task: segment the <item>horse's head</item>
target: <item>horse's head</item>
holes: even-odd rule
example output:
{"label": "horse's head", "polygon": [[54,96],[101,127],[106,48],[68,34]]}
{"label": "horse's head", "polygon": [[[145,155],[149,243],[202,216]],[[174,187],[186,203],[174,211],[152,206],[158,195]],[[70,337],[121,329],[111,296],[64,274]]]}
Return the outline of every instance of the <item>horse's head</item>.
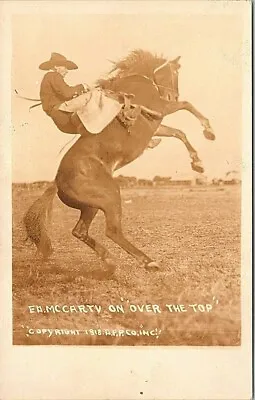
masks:
{"label": "horse's head", "polygon": [[154,70],[153,75],[154,81],[158,88],[161,97],[169,101],[177,101],[179,96],[178,83],[178,71],[180,67],[179,61],[180,57],[175,58],[177,59],[172,60],[168,60]]}
{"label": "horse's head", "polygon": [[[166,60],[165,58],[154,55],[150,52],[139,49],[133,51],[126,57],[114,63],[114,66],[110,73],[114,75],[106,80],[106,85],[104,82],[103,85],[105,88],[107,83],[109,87],[116,91],[116,83],[117,81],[126,77],[133,77],[130,81],[130,83],[135,76],[141,76],[146,77],[155,84],[158,90],[156,92],[158,97],[158,93],[162,99],[169,101],[177,101],[179,96],[178,85],[178,71],[180,67],[179,61],[180,56],[173,60]],[[131,91],[127,88],[127,92]],[[99,83],[102,87],[102,82]]]}

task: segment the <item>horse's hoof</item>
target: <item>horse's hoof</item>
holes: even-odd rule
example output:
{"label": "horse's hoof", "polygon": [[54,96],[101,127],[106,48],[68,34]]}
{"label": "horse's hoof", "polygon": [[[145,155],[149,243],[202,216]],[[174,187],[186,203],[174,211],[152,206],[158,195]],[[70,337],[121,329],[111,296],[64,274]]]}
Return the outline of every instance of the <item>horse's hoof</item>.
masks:
{"label": "horse's hoof", "polygon": [[154,261],[153,261],[149,262],[149,263],[145,265],[145,269],[150,272],[152,272],[159,271],[160,269],[160,267],[158,263]]}
{"label": "horse's hoof", "polygon": [[204,173],[204,169],[200,161],[196,162],[197,161],[193,161],[191,164],[193,170],[199,173]]}
{"label": "horse's hoof", "polygon": [[215,140],[216,137],[212,130],[204,129],[203,133],[206,139],[211,140]]}

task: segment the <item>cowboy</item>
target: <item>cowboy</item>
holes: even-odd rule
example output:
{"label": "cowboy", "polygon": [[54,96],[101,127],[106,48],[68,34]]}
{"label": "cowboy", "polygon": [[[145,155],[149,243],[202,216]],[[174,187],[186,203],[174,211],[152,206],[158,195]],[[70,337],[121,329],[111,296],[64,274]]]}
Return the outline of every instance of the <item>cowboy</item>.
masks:
{"label": "cowboy", "polygon": [[[81,121],[76,113],[67,112],[59,109],[62,104],[71,99],[89,91],[89,87],[85,84],[79,84],[75,86],[70,86],[63,80],[69,70],[78,69],[78,66],[73,62],[69,60],[64,56],[58,53],[52,53],[49,60],[39,65],[39,69],[49,71],[45,75],[41,83],[40,90],[40,97],[43,109],[47,115],[51,117],[53,121],[60,131],[66,133],[83,135],[88,133],[81,122]],[[148,148],[153,148],[160,143],[161,139],[152,139],[148,145]],[[145,111],[152,111],[143,106],[139,106]]]}
{"label": "cowboy", "polygon": [[58,53],[52,53],[49,60],[40,64],[39,69],[48,71],[43,78],[40,88],[40,98],[42,103],[42,107],[46,114],[51,117],[58,129],[65,133],[69,133],[73,134],[78,133],[82,134],[82,125],[77,115],[59,110],[60,105],[67,101],[88,91],[89,89],[86,84],[79,84],[75,86],[70,86],[63,80],[69,70],[77,69],[78,67],[75,63],[67,59],[62,55]]}

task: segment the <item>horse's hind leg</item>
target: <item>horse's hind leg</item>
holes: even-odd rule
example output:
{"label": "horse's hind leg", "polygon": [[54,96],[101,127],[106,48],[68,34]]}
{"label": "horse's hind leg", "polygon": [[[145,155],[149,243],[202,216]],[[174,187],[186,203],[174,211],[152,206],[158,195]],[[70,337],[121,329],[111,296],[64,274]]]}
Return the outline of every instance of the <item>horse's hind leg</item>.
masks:
{"label": "horse's hind leg", "polygon": [[121,220],[122,218],[122,213],[120,191],[118,186],[111,176],[107,175],[107,180],[104,176],[104,184],[105,190],[101,189],[101,208],[105,214],[106,224],[106,236],[112,240],[127,252],[135,258],[147,269],[152,271],[154,270],[158,270],[159,268],[158,264],[149,257],[126,239],[123,233]]}
{"label": "horse's hind leg", "polygon": [[[115,272],[112,270],[113,264],[110,260],[111,256],[110,252],[102,245],[89,235],[89,228],[93,220],[97,213],[98,209],[93,207],[85,206],[81,211],[80,219],[74,228],[72,234],[77,238],[89,246],[93,250],[98,254],[102,261],[104,261],[108,268],[111,267],[111,272]],[[114,269],[115,271],[115,266]]]}
{"label": "horse's hind leg", "polygon": [[121,220],[121,207],[120,200],[117,204],[111,205],[104,209],[106,220],[106,235],[127,252],[136,258],[146,269],[151,270],[158,270],[159,268],[158,264],[127,240],[124,236],[122,231]]}
{"label": "horse's hind leg", "polygon": [[120,207],[113,206],[115,207],[110,207],[105,211],[106,223],[106,235],[127,252],[136,258],[146,269],[151,270],[158,270],[159,268],[158,264],[127,240],[124,236],[122,231],[121,222],[121,211]]}
{"label": "horse's hind leg", "polygon": [[[157,264],[149,257],[127,240],[123,235],[121,223],[121,216],[122,212],[121,207],[120,189],[116,182],[111,175],[108,169],[96,158],[92,157],[86,159],[83,165],[83,170],[77,170],[75,173],[75,180],[69,180],[67,186],[66,180],[69,175],[65,176],[65,172],[59,171],[56,179],[59,189],[59,197],[64,203],[70,206],[76,205],[82,211],[81,218],[74,230],[74,234],[80,236],[83,231],[82,240],[97,252],[102,259],[107,263],[108,256],[109,254],[103,246],[92,239],[88,234],[88,227],[93,218],[95,211],[88,211],[89,208],[100,209],[104,212],[106,220],[106,235],[145,266],[148,269],[154,270],[159,268]],[[61,191],[65,193],[65,196],[60,196]],[[83,173],[86,171],[87,175]]]}
{"label": "horse's hind leg", "polygon": [[73,235],[77,238],[82,241],[86,244],[93,250],[97,253],[102,260],[105,261],[107,257],[110,257],[110,254],[107,249],[90,236],[88,232],[92,221],[97,213],[98,209],[93,207],[85,206],[81,211],[80,219],[74,228],[72,232]]}
{"label": "horse's hind leg", "polygon": [[[104,207],[104,211],[106,219],[106,235],[140,262],[148,269],[152,270],[154,269],[158,269],[158,265],[150,258],[128,241],[123,234],[121,224],[121,203],[120,198],[114,205],[108,203],[108,207]],[[86,244],[98,254],[102,261],[113,271],[113,263],[111,262],[112,256],[110,252],[102,245],[93,238],[88,233],[90,225],[98,210],[98,209],[86,206],[82,209],[80,218],[72,232],[74,236]]]}

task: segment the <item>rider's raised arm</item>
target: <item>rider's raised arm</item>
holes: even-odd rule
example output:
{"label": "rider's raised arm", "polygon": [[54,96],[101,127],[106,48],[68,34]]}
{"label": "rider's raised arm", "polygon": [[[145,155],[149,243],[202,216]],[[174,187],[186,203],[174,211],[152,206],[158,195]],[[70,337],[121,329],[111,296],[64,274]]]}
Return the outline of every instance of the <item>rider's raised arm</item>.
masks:
{"label": "rider's raised arm", "polygon": [[81,84],[74,86],[70,86],[65,82],[63,78],[59,73],[55,73],[52,77],[52,81],[51,83],[53,88],[56,93],[62,96],[65,100],[69,100],[73,98],[75,96],[82,94],[85,90],[84,86]]}

